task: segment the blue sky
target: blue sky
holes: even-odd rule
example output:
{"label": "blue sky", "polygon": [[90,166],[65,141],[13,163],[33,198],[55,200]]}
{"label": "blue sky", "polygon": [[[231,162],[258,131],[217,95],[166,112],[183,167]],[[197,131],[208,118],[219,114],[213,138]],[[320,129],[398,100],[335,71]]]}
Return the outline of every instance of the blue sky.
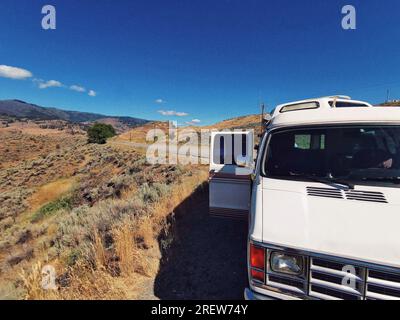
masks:
{"label": "blue sky", "polygon": [[[337,94],[345,94],[375,103],[386,100],[386,90],[390,88],[391,98],[400,98],[400,26],[398,20],[400,5],[398,0],[329,1],[313,0],[296,1],[292,0],[158,0],[118,0],[48,0],[44,1],[22,0],[2,0],[0,6],[0,65],[22,68],[32,73],[32,77],[21,81],[0,76],[0,99],[17,98],[45,106],[115,115],[125,115],[158,120],[177,119],[180,123],[197,119],[206,124],[241,115],[259,112],[258,104],[261,98],[272,108],[278,103],[310,97]],[[57,12],[57,30],[47,32],[41,28],[41,7],[46,4],[55,5]],[[346,31],[341,28],[341,8],[348,3],[357,8],[357,30]],[[64,86],[41,88],[50,80],[57,81]],[[163,116],[159,110],[181,112],[180,116]],[[73,85],[84,87],[86,92],[79,92],[69,89]],[[96,96],[89,96],[89,90],[95,91]]]}

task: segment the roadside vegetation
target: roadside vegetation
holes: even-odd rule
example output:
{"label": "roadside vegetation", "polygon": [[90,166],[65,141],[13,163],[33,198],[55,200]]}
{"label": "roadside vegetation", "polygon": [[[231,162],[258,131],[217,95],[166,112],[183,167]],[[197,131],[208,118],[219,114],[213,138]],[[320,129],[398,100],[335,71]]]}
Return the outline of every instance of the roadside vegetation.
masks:
{"label": "roadside vegetation", "polygon": [[113,126],[109,124],[100,123],[96,123],[90,127],[89,128],[87,132],[88,136],[88,142],[90,143],[105,144],[107,140],[108,139],[113,137],[117,134]]}
{"label": "roadside vegetation", "polygon": [[56,213],[61,210],[71,210],[72,208],[71,198],[67,197],[63,197],[61,198],[46,204],[33,214],[31,218],[31,222],[35,223],[48,217]]}
{"label": "roadside vegetation", "polygon": [[[54,139],[61,142],[49,145],[41,131],[32,136],[36,144],[34,150],[44,150],[43,154],[30,153],[27,147],[32,141],[23,131],[16,133],[0,133],[0,146],[5,140],[9,146],[18,145],[18,150],[26,149],[21,158],[13,161],[13,165],[0,169],[0,298],[17,299],[128,299],[142,298],[158,270],[161,252],[160,247],[168,246],[168,240],[158,241],[159,235],[168,233],[170,222],[167,218],[181,202],[191,195],[194,189],[206,180],[207,175],[203,167],[185,167],[165,165],[150,166],[146,163],[144,154],[129,147],[118,147],[107,144],[88,144],[84,136],[63,135]],[[55,267],[57,290],[42,290],[42,268],[45,264]],[[13,159],[11,154],[6,156]]]}

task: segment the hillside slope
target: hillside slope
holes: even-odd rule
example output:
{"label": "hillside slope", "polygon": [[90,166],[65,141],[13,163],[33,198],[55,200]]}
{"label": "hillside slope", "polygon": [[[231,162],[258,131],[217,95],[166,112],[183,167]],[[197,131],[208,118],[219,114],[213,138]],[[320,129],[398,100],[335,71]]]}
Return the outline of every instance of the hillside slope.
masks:
{"label": "hillside slope", "polygon": [[253,129],[257,130],[260,125],[261,119],[260,115],[248,115],[240,117],[225,120],[223,121],[210,126],[204,127],[202,127],[202,129],[206,129],[207,128],[212,129],[225,130],[246,129]]}
{"label": "hillside slope", "polygon": [[[261,120],[260,115],[248,115],[244,116],[230,119],[208,126],[195,126],[189,127],[192,129],[199,133],[202,130],[218,130],[220,131],[225,130],[254,130],[257,135],[261,132],[261,127],[260,122]],[[168,122],[159,122],[149,122],[142,126],[136,127],[120,135],[115,139],[118,141],[125,141],[137,143],[146,143],[146,136],[149,131],[155,129],[162,130],[167,138],[169,135],[169,127]],[[178,130],[179,133],[188,128],[188,127],[180,127]]]}
{"label": "hillside slope", "polygon": [[397,106],[400,106],[400,101],[395,101],[397,102],[388,102],[380,104],[382,106],[395,106],[393,107]]}

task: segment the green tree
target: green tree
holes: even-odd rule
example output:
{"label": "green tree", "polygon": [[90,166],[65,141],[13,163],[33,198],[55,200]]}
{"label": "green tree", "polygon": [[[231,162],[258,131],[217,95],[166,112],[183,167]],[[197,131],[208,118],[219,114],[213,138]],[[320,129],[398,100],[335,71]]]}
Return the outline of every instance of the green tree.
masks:
{"label": "green tree", "polygon": [[116,135],[116,132],[112,125],[100,123],[96,123],[90,127],[87,132],[88,136],[88,142],[90,143],[105,144],[108,138],[110,138]]}

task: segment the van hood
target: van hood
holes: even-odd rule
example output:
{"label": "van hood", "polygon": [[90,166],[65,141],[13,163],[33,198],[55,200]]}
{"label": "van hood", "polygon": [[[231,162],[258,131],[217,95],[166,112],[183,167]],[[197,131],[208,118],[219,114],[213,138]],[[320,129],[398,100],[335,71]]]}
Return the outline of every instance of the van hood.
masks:
{"label": "van hood", "polygon": [[285,247],[346,258],[396,267],[400,267],[400,188],[392,188],[357,186],[352,194],[347,193],[341,188],[319,183],[275,180],[264,178],[262,182],[263,188],[263,224],[262,237],[264,243],[277,245]]}

